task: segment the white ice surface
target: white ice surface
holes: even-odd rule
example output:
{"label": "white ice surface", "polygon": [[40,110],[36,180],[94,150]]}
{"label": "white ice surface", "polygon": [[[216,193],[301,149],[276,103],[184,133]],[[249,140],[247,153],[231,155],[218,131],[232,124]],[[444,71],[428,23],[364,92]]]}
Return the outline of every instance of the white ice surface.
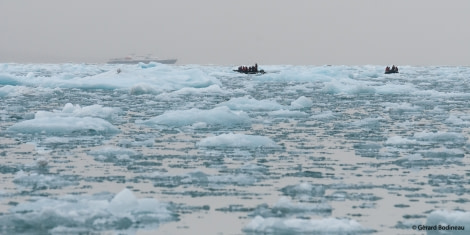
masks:
{"label": "white ice surface", "polygon": [[153,198],[138,198],[128,189],[124,189],[110,198],[108,194],[96,195],[66,195],[59,198],[37,197],[30,202],[22,203],[10,209],[11,214],[0,217],[0,223],[4,226],[37,226],[35,232],[42,233],[57,231],[62,231],[68,233],[77,229],[88,229],[92,228],[96,231],[120,228],[121,230],[143,225],[148,225],[153,228],[160,223],[176,219],[173,216],[168,203],[161,202]]}
{"label": "white ice surface", "polygon": [[364,227],[355,220],[330,218],[318,219],[279,218],[264,218],[260,216],[257,216],[244,227],[244,231],[249,233],[276,234],[295,234],[299,233],[308,234],[361,234],[373,233],[373,230]]}
{"label": "white ice surface", "polygon": [[221,106],[213,109],[207,110],[198,109],[194,108],[189,110],[178,110],[168,111],[163,114],[142,122],[145,124],[151,126],[176,127],[189,126],[198,123],[204,123],[204,128],[206,125],[213,126],[224,126],[228,127],[241,126],[247,126],[251,124],[251,120],[245,112],[241,111],[232,111],[225,106]]}
{"label": "white ice surface", "polygon": [[230,134],[224,134],[216,136],[208,137],[204,139],[197,143],[197,146],[202,147],[244,147],[248,148],[265,147],[275,148],[279,147],[274,141],[267,137],[261,136],[252,135],[238,134],[228,133]]}
{"label": "white ice surface", "polygon": [[87,106],[82,108],[78,105],[74,105],[67,103],[62,110],[57,110],[52,112],[46,111],[40,111],[36,112],[34,119],[19,122],[8,128],[9,131],[24,133],[43,133],[53,135],[62,135],[71,134],[75,132],[87,133],[91,135],[100,134],[116,134],[120,130],[102,118],[110,119],[119,112],[120,109],[103,107],[100,105]]}

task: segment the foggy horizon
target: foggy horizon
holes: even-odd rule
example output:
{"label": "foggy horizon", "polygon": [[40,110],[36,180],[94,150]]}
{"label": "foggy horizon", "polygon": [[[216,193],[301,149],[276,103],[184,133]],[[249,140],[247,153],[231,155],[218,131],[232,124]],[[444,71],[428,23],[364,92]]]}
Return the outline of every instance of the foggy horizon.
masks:
{"label": "foggy horizon", "polygon": [[453,1],[425,0],[408,1],[400,0],[387,4],[381,1],[368,0],[348,1],[314,1],[301,0],[293,2],[260,0],[256,1],[243,0],[229,3],[210,0],[190,1],[153,1],[145,0],[116,2],[107,0],[96,2],[88,0],[77,2],[65,2],[57,0],[34,1],[0,1],[0,25],[5,36],[0,38],[0,63],[106,63],[110,58],[123,57],[131,54],[140,55],[152,55],[162,59],[177,58],[177,64],[205,64],[228,65],[250,64],[335,65],[362,65],[366,64],[385,65],[470,65],[470,31],[466,25],[470,20],[470,1],[458,0]]}

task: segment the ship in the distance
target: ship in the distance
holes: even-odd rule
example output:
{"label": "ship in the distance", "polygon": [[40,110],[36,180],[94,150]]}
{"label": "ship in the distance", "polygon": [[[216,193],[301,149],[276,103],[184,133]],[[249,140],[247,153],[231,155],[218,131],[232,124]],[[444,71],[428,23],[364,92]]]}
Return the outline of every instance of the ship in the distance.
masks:
{"label": "ship in the distance", "polygon": [[111,64],[134,64],[143,63],[147,64],[151,62],[155,62],[165,64],[172,64],[176,63],[177,59],[160,59],[156,57],[148,56],[125,56],[127,57],[119,58],[113,58],[111,59],[106,63]]}

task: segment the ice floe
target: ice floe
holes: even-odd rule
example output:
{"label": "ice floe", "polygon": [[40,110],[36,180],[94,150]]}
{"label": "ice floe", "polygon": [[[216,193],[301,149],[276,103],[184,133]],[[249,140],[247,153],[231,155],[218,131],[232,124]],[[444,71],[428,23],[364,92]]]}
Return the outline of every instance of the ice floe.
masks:
{"label": "ice floe", "polygon": [[253,98],[249,97],[240,97],[238,98],[233,98],[228,101],[220,103],[219,106],[226,106],[233,110],[254,111],[272,111],[279,110],[284,108],[286,107],[272,100],[257,100]]}
{"label": "ice floe", "polygon": [[229,127],[242,127],[251,125],[251,120],[245,112],[241,111],[233,111],[228,108],[223,106],[208,110],[195,109],[195,108],[188,110],[180,110],[168,111],[163,114],[145,121],[140,122],[149,126],[164,127],[176,127],[189,126],[194,124],[198,124],[196,128],[202,123],[204,123],[203,127],[222,127],[220,126]]}
{"label": "ice floe", "polygon": [[43,174],[35,172],[27,172],[20,170],[15,175],[13,182],[23,187],[31,188],[32,190],[51,189],[61,188],[67,186],[74,185],[78,185],[78,183],[74,177],[67,176],[63,176],[52,174]]}
{"label": "ice floe", "polygon": [[426,234],[456,234],[454,235],[463,234],[468,234],[468,229],[470,226],[470,212],[460,211],[437,210],[430,213],[427,218],[426,223],[427,226],[440,226],[440,229],[435,229],[437,230],[429,229]]}
{"label": "ice floe", "polygon": [[321,219],[309,219],[287,218],[266,218],[259,216],[257,216],[244,227],[243,231],[249,234],[257,234],[261,233],[266,234],[366,234],[373,233],[374,230],[366,228],[354,220],[346,219],[327,218]]}
{"label": "ice floe", "polygon": [[44,197],[37,197],[30,201],[21,203],[11,208],[9,213],[4,213],[0,215],[1,231],[8,234],[29,233],[72,233],[79,232],[94,233],[102,231],[116,230],[121,231],[130,230],[147,226],[147,228],[155,227],[164,222],[173,221],[178,219],[177,215],[173,213],[171,204],[159,201],[153,198],[138,198],[128,189],[124,189],[115,195],[110,194],[80,195],[67,195],[56,198]]}
{"label": "ice floe", "polygon": [[103,161],[111,162],[122,161],[129,161],[133,159],[131,158],[139,154],[135,151],[131,149],[124,148],[113,146],[103,146],[92,150],[88,152],[88,154],[94,156],[96,160]]}
{"label": "ice floe", "polygon": [[93,105],[82,108],[78,105],[74,106],[68,102],[61,111],[55,111],[51,112],[43,111],[39,111],[35,114],[34,119],[19,122],[8,128],[9,131],[24,133],[41,133],[53,135],[64,135],[78,133],[90,135],[109,134],[116,134],[120,130],[102,118],[111,119],[120,110],[118,109],[102,107],[101,105]]}
{"label": "ice floe", "polygon": [[239,147],[252,148],[262,147],[275,148],[280,147],[274,141],[267,137],[263,136],[250,135],[242,134],[236,134],[231,133],[227,134],[224,134],[216,136],[208,137],[200,141],[196,145],[199,147],[230,147],[235,148]]}

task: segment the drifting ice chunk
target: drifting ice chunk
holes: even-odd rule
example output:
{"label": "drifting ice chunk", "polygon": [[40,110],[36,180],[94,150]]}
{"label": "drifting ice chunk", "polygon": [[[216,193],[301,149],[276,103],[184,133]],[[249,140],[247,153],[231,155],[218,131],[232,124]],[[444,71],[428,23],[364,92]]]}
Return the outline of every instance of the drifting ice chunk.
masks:
{"label": "drifting ice chunk", "polygon": [[61,188],[65,186],[73,185],[77,185],[79,182],[71,181],[67,180],[60,176],[56,175],[47,175],[35,173],[35,172],[31,173],[27,173],[21,170],[17,172],[13,181],[15,183],[24,187],[30,187],[34,190],[42,189]]}
{"label": "drifting ice chunk", "polygon": [[313,101],[312,100],[305,97],[306,96],[301,96],[296,100],[292,102],[291,103],[291,108],[295,109],[299,109],[308,108],[312,107],[313,103]]}
{"label": "drifting ice chunk", "polygon": [[261,100],[261,101],[248,97],[241,97],[239,98],[233,98],[228,101],[221,103],[220,106],[226,106],[233,110],[255,111],[272,111],[276,110],[285,109],[286,107],[274,101],[268,100]]}
{"label": "drifting ice chunk", "polygon": [[[55,88],[59,87],[64,88],[97,89],[126,89],[131,90],[135,84],[145,84],[158,92],[178,90],[185,87],[190,87],[201,88],[220,83],[216,78],[206,74],[198,68],[180,69],[174,67],[161,64],[152,64],[148,65],[127,65],[120,67],[123,70],[117,75],[115,66],[108,71],[103,72],[101,68],[95,68],[92,66],[84,66],[78,69],[91,69],[95,71],[81,71],[78,77],[74,74],[67,74],[68,71],[58,73],[54,72],[53,76],[46,78],[42,76],[32,76],[27,79],[21,76],[11,76],[11,78],[0,75],[0,84],[5,83],[11,85],[22,84],[36,86]],[[69,70],[70,68],[65,67],[64,70]]]}
{"label": "drifting ice chunk", "polygon": [[173,97],[182,96],[193,96],[202,95],[206,96],[211,95],[220,95],[225,94],[228,92],[227,91],[223,89],[218,85],[215,84],[208,87],[199,88],[187,87],[183,88],[179,90],[168,93],[163,93],[157,96],[155,96],[159,99],[167,100]]}
{"label": "drifting ice chunk", "polygon": [[313,214],[325,216],[331,215],[332,207],[325,203],[294,203],[286,197],[281,197],[277,203],[271,208],[268,207],[267,204],[262,204],[257,207],[251,215],[252,216],[272,217],[276,217],[301,216],[307,215],[309,216]]}
{"label": "drifting ice chunk", "polygon": [[[440,210],[431,212],[427,218],[426,225],[429,226],[441,226],[445,228],[436,230],[427,230],[428,234],[468,234],[468,228],[470,228],[470,212],[456,211],[451,211]],[[461,225],[461,229],[457,228]],[[452,231],[450,227],[450,226],[452,226]]]}
{"label": "drifting ice chunk", "polygon": [[421,107],[412,105],[413,104],[407,103],[392,103],[386,102],[382,104],[385,106],[384,110],[385,112],[389,112],[392,114],[401,114],[399,115],[410,113],[416,113],[421,111],[422,109]]}
{"label": "drifting ice chunk", "polygon": [[361,234],[372,233],[375,231],[373,230],[365,228],[360,224],[354,220],[330,218],[328,218],[317,220],[310,219],[310,220],[305,219],[289,218],[286,219],[282,218],[264,218],[260,216],[256,216],[249,224],[245,226],[244,231],[250,233],[284,234],[296,234],[300,233],[317,234]]}
{"label": "drifting ice chunk", "polygon": [[105,161],[112,162],[120,160],[130,160],[130,158],[139,154],[136,151],[129,149],[112,146],[105,146],[100,148],[89,151],[88,154],[95,156],[97,159]]}
{"label": "drifting ice chunk", "polygon": [[100,118],[105,118],[109,119],[121,110],[114,108],[105,108],[100,105],[93,105],[82,108],[78,105],[74,105],[67,103],[61,111],[48,112],[44,111],[38,111],[35,115],[34,119],[21,122],[13,125],[7,130],[23,133],[40,133],[66,135],[67,134],[78,133],[91,135],[98,134],[115,134],[119,132],[119,130],[107,121]]}
{"label": "drifting ice chunk", "polygon": [[465,127],[470,125],[469,118],[468,116],[460,116],[453,115],[451,114],[444,122],[451,125],[461,127]]}
{"label": "drifting ice chunk", "polygon": [[423,141],[427,141],[435,143],[444,142],[450,142],[455,144],[459,143],[461,144],[465,143],[467,138],[463,135],[459,133],[451,132],[443,132],[439,131],[435,133],[431,132],[425,132],[415,133],[414,136],[415,139]]}
{"label": "drifting ice chunk", "polygon": [[[64,114],[68,116],[83,117],[97,117],[105,119],[112,119],[112,117],[121,111],[119,108],[103,107],[100,105],[96,105],[86,106],[82,108],[80,105],[74,105],[70,103],[67,103],[62,110],[62,114]],[[34,116],[37,118],[43,117],[42,114],[45,117],[50,116],[56,114],[58,115],[61,112],[56,112],[52,114],[46,114],[49,112],[39,112]]]}
{"label": "drifting ice chunk", "polygon": [[119,129],[118,129],[108,122],[102,119],[89,117],[85,117],[81,118],[77,117],[51,117],[49,118],[38,118],[31,120],[29,120],[15,124],[7,129],[10,131],[24,133],[37,133],[56,134],[63,135],[75,133],[87,134],[91,135],[98,134],[115,134],[119,132]]}
{"label": "drifting ice chunk", "polygon": [[250,118],[248,116],[245,112],[232,112],[229,108],[225,107],[220,107],[209,110],[194,109],[186,110],[168,111],[161,115],[142,122],[147,125],[165,126],[178,127],[187,126],[198,123],[200,127],[202,122],[212,126],[246,126],[251,124]]}
{"label": "drifting ice chunk", "polygon": [[20,84],[15,78],[9,75],[4,74],[0,74],[0,85],[2,85],[15,86]]}
{"label": "drifting ice chunk", "polygon": [[111,211],[114,215],[121,214],[127,212],[129,212],[139,205],[137,199],[133,193],[128,189],[124,189],[113,198],[109,204],[109,211]]}
{"label": "drifting ice chunk", "polygon": [[259,175],[246,173],[226,174],[222,174],[214,175],[205,173],[200,170],[197,170],[180,175],[172,175],[172,174],[156,172],[148,175],[147,177],[153,179],[155,182],[155,186],[162,187],[176,187],[181,185],[202,186],[210,185],[210,186],[237,185],[252,185],[258,181],[262,177]]}
{"label": "drifting ice chunk", "polygon": [[200,141],[196,146],[203,147],[246,147],[250,148],[263,147],[268,147],[275,148],[280,147],[276,143],[267,137],[241,134],[234,134],[223,134],[218,136],[208,137]]}
{"label": "drifting ice chunk", "polygon": [[335,114],[331,111],[323,111],[325,112],[316,113],[310,117],[312,119],[326,121],[330,120],[334,118],[335,118]]}
{"label": "drifting ice chunk", "polygon": [[387,145],[395,145],[399,146],[408,145],[416,145],[417,143],[417,141],[416,140],[412,140],[399,136],[391,136],[393,137],[389,137],[385,143]]}
{"label": "drifting ice chunk", "polygon": [[309,200],[311,196],[312,197],[323,197],[325,194],[325,186],[321,185],[313,185],[309,183],[305,182],[299,183],[301,184],[287,186],[281,189],[285,196],[286,195],[290,196],[294,198]]}
{"label": "drifting ice chunk", "polygon": [[162,222],[178,219],[171,210],[170,205],[151,198],[146,198],[140,199],[136,198],[130,190],[124,189],[113,197],[110,198],[108,194],[99,194],[91,196],[83,195],[69,195],[56,199],[45,197],[36,198],[34,201],[21,203],[11,209],[10,213],[0,214],[0,233],[5,234],[47,234],[54,232],[72,233],[77,231],[87,234],[110,230],[123,230],[135,228],[155,228]]}
{"label": "drifting ice chunk", "polygon": [[0,97],[4,97],[11,96],[11,97],[20,95],[24,92],[21,91],[28,90],[27,88],[23,87],[7,85],[6,85],[2,87],[0,87]]}
{"label": "drifting ice chunk", "polygon": [[332,207],[327,204],[323,203],[318,204],[306,203],[293,203],[289,198],[285,197],[281,197],[279,200],[273,207],[274,210],[282,211],[285,213],[293,213],[314,212],[330,212],[332,211]]}
{"label": "drifting ice chunk", "polygon": [[281,110],[277,110],[279,111],[273,111],[267,114],[270,116],[280,118],[300,118],[307,117],[308,115],[307,113],[299,111]]}

